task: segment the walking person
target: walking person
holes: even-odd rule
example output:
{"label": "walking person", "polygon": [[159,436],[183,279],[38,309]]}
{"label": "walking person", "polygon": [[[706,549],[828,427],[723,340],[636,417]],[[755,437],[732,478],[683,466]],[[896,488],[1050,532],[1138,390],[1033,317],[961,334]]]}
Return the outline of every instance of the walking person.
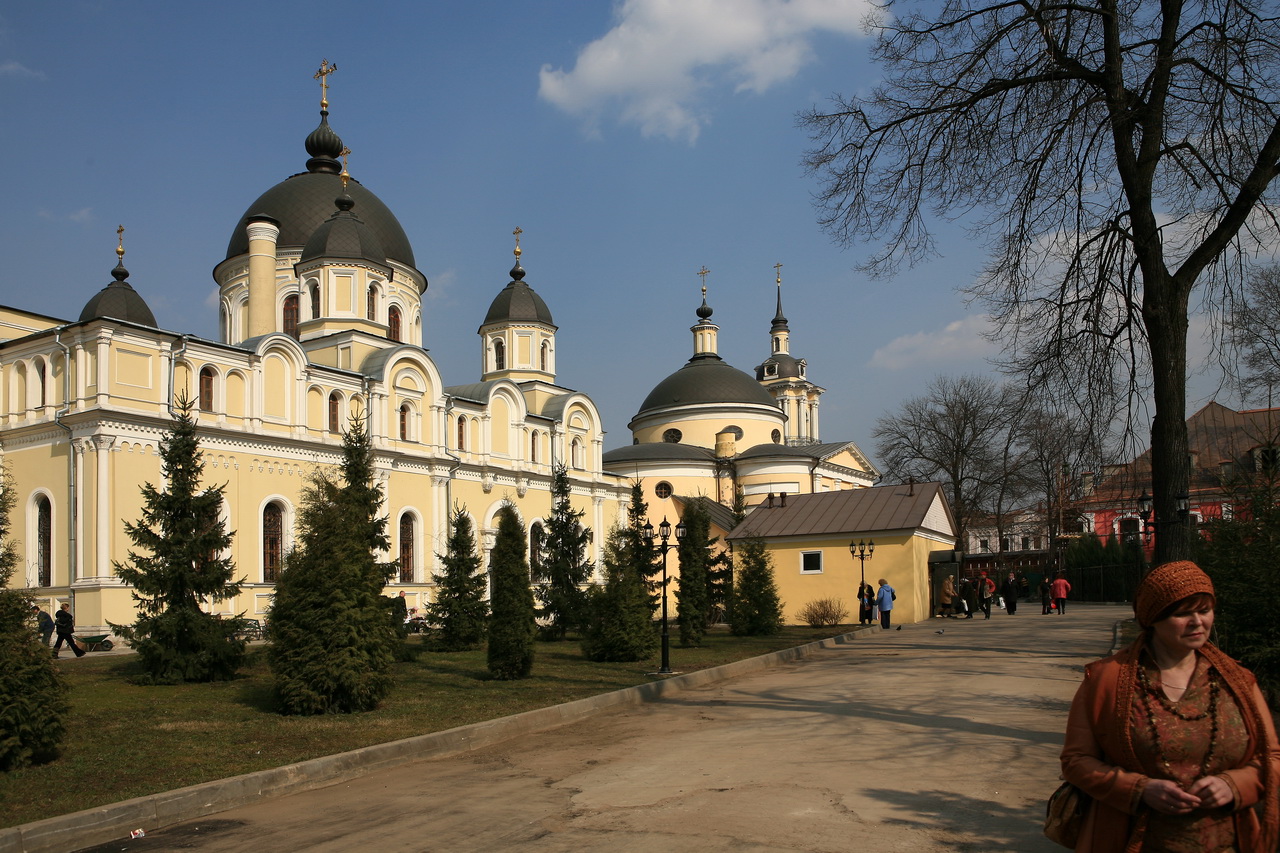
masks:
{"label": "walking person", "polygon": [[879,588],[876,597],[876,602],[880,612],[880,622],[883,630],[888,630],[891,626],[891,614],[897,594],[884,577],[878,580]]}
{"label": "walking person", "polygon": [[42,643],[47,649],[55,629],[55,624],[53,619],[48,613],[37,606],[33,606],[32,610],[34,612],[37,624],[37,630],[41,637]]}
{"label": "walking person", "polygon": [[940,595],[941,615],[945,618],[954,618],[953,603],[956,598],[955,588],[952,576],[949,575],[945,577]]}
{"label": "walking person", "polygon": [[57,640],[53,648],[53,657],[59,657],[62,644],[66,642],[77,658],[85,654],[85,650],[76,644],[73,634],[74,628],[74,620],[69,608],[69,603],[63,603],[55,616]]}
{"label": "walking person", "polygon": [[988,575],[986,571],[982,571],[978,583],[978,594],[980,606],[984,614],[984,619],[990,620],[991,616],[992,600],[996,593],[996,584]]}
{"label": "walking person", "polygon": [[1009,615],[1016,615],[1018,597],[1021,591],[1015,573],[1011,570],[1001,586],[1001,595],[1003,596],[1006,610]]}
{"label": "walking person", "polygon": [[1062,616],[1065,612],[1065,604],[1069,593],[1071,589],[1071,584],[1066,580],[1063,572],[1059,572],[1051,585],[1051,595],[1058,614]]}
{"label": "walking person", "polygon": [[964,614],[964,618],[969,619],[974,618],[974,612],[977,607],[977,601],[975,589],[973,584],[969,578],[961,578],[959,596],[961,600],[962,607]]}
{"label": "walking person", "polygon": [[1090,853],[1120,853],[1124,851],[1235,851],[1239,853],[1274,853],[1280,834],[1280,806],[1277,802],[1280,756],[1272,715],[1252,673],[1217,648],[1209,639],[1214,623],[1215,592],[1210,578],[1193,562],[1181,561],[1160,565],[1144,578],[1135,593],[1134,610],[1143,633],[1131,644],[1112,656],[1090,663],[1070,708],[1061,762],[1063,777],[1093,799],[1084,816],[1075,850]]}
{"label": "walking person", "polygon": [[870,625],[874,623],[875,592],[869,583],[861,582],[858,593],[859,617],[859,625]]}
{"label": "walking person", "polygon": [[1041,597],[1042,609],[1042,615],[1048,615],[1052,612],[1051,599],[1051,582],[1047,574],[1042,579],[1038,588]]}

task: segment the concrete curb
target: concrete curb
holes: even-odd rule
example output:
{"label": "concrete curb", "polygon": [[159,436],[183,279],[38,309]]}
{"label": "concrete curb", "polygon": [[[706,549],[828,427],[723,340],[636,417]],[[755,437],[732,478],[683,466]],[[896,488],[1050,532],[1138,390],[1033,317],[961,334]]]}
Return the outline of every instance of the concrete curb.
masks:
{"label": "concrete curb", "polygon": [[542,709],[314,759],[308,761],[127,800],[0,830],[0,853],[58,853],[127,838],[132,829],[156,830],[176,823],[246,805],[267,797],[278,797],[319,788],[406,763],[451,756],[578,721],[603,711],[654,701],[682,691],[779,666],[825,649],[847,645],[861,633],[856,631],[812,643]]}

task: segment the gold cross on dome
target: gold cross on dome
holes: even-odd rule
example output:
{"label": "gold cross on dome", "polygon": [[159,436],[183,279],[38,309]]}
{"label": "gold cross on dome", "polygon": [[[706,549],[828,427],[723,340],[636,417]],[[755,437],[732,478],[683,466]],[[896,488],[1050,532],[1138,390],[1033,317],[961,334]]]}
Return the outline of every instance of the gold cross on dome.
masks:
{"label": "gold cross on dome", "polygon": [[117,231],[119,243],[116,252],[118,257],[121,261],[125,252],[123,245],[123,234],[125,230],[124,226],[122,224],[118,226]]}
{"label": "gold cross on dome", "polygon": [[697,273],[701,277],[702,281],[703,290],[704,294],[706,289],[705,282],[706,277],[711,271],[703,265]]}
{"label": "gold cross on dome", "polygon": [[320,79],[322,90],[322,95],[321,108],[327,110],[328,105],[327,96],[327,77],[338,69],[336,64],[330,64],[327,59],[322,59],[322,63],[318,71],[313,75],[313,79]]}
{"label": "gold cross on dome", "polygon": [[515,237],[515,247],[513,253],[518,260],[523,252],[520,246],[520,235],[524,232],[518,225],[512,233]]}
{"label": "gold cross on dome", "polygon": [[350,177],[348,169],[348,159],[351,151],[348,147],[344,146],[340,153],[343,161],[343,168],[340,177],[342,181],[345,192]]}
{"label": "gold cross on dome", "polygon": [[774,266],[777,277],[776,282],[780,286],[781,281],[780,270],[783,264],[777,262]]}

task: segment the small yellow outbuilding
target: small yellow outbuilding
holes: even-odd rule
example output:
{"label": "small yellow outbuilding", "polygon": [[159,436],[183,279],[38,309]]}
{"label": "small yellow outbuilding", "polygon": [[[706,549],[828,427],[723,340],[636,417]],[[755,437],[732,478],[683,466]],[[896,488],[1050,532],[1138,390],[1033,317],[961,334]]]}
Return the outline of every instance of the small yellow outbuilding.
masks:
{"label": "small yellow outbuilding", "polygon": [[[821,599],[839,599],[850,614],[846,621],[858,620],[857,591],[864,578],[874,589],[883,577],[896,592],[892,621],[898,625],[930,619],[935,595],[930,588],[930,553],[955,547],[955,522],[940,483],[928,482],[779,497],[756,507],[726,538],[733,547],[754,538],[762,539],[772,560],[777,587],[784,604],[784,618],[787,624],[803,623],[800,613],[807,603]],[[874,543],[874,550],[858,547],[859,543]],[[866,560],[856,557],[858,550],[866,554]]]}

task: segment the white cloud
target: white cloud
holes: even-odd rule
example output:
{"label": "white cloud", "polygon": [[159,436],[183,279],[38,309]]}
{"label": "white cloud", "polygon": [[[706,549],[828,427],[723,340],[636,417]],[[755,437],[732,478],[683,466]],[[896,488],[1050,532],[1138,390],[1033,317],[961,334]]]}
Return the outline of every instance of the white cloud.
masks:
{"label": "white cloud", "polygon": [[941,330],[917,332],[900,336],[874,352],[871,361],[873,367],[889,370],[898,370],[933,365],[950,369],[961,362],[979,362],[995,354],[995,347],[983,335],[989,328],[987,315],[972,315],[948,324]]}
{"label": "white cloud", "polygon": [[46,76],[43,72],[30,69],[15,61],[9,60],[10,61],[0,62],[0,77],[45,80]]}
{"label": "white cloud", "polygon": [[85,207],[68,214],[67,218],[71,221],[79,223],[89,223],[94,221],[93,211],[91,207]]}
{"label": "white cloud", "polygon": [[868,0],[625,0],[615,13],[616,24],[608,33],[583,48],[570,72],[544,65],[540,72],[540,96],[561,109],[584,120],[589,132],[595,133],[603,113],[616,110],[619,122],[637,125],[643,135],[695,141],[708,118],[700,102],[708,91],[731,86],[735,92],[759,93],[796,75],[812,55],[809,37],[822,31],[853,37],[863,32],[863,23],[870,9]]}

